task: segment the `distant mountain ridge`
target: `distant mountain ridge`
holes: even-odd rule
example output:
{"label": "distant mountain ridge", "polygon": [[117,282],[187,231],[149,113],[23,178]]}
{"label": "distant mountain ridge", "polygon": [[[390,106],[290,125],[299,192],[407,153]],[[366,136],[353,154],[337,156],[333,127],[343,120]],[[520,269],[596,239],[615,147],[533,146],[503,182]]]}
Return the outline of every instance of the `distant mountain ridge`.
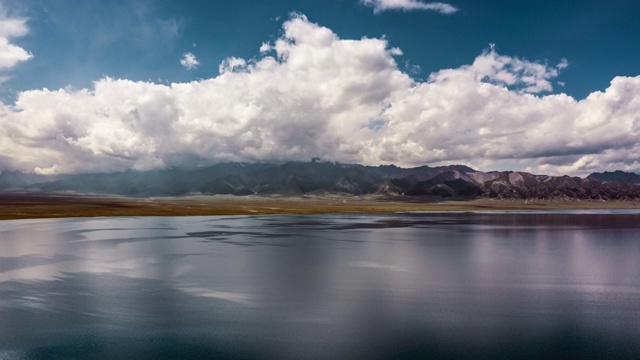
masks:
{"label": "distant mountain ridge", "polygon": [[180,169],[176,168],[148,171],[129,171],[114,173],[82,174],[50,176],[13,172],[1,172],[0,177],[0,191],[78,192],[135,196],[178,196],[191,194],[274,195],[336,194],[351,195],[367,195],[374,194],[395,197],[401,196],[464,199],[478,198],[567,200],[572,199],[597,200],[640,200],[640,175],[620,172],[599,174],[595,173],[584,179],[580,177],[536,175],[524,172],[501,171],[481,172],[464,165],[454,165],[431,167],[400,168],[394,165],[372,166],[313,161],[309,162],[288,162],[283,164],[263,163],[222,163],[207,167],[194,169]]}
{"label": "distant mountain ridge", "polygon": [[634,184],[640,184],[640,175],[632,172],[626,172],[618,170],[613,172],[593,173],[588,176],[588,178],[604,182],[616,182]]}

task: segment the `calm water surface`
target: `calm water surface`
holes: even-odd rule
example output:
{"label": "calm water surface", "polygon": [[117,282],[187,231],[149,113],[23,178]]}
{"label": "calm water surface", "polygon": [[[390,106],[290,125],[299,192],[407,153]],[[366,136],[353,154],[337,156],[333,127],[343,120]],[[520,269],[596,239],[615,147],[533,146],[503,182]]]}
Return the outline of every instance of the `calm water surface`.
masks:
{"label": "calm water surface", "polygon": [[447,358],[504,359],[524,358],[567,359],[640,358],[640,212],[636,211],[596,212],[425,213],[419,214],[220,217],[157,217],[0,221],[0,359],[161,359],[166,358],[269,359],[435,359]]}

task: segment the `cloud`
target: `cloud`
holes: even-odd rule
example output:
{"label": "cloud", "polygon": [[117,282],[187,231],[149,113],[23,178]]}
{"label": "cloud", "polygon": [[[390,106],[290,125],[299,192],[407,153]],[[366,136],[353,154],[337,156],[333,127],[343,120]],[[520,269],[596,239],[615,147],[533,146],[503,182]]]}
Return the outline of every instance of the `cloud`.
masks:
{"label": "cloud", "polygon": [[221,74],[226,72],[230,72],[246,70],[247,62],[241,58],[231,57],[222,61],[219,67],[219,73]]}
{"label": "cloud", "polygon": [[5,169],[57,173],[150,169],[176,165],[208,164],[223,161],[310,161],[314,156],[326,160],[375,165],[389,163],[406,166],[464,163],[486,170],[511,169],[547,173],[585,174],[592,171],[639,168],[640,151],[640,77],[615,77],[608,88],[579,101],[565,94],[554,94],[552,85],[569,62],[552,65],[500,54],[492,45],[463,67],[435,71],[424,82],[417,82],[402,70],[395,59],[403,53],[384,38],[341,39],[338,35],[298,14],[283,23],[283,36],[260,47],[264,50],[251,59],[231,57],[221,63],[218,77],[171,85],[107,78],[97,80],[91,89],[30,90],[20,93],[14,105],[0,105],[0,159]]}
{"label": "cloud", "polygon": [[27,20],[19,18],[11,18],[0,3],[0,70],[10,69],[16,66],[19,63],[30,59],[34,56],[22,48],[9,42],[12,38],[16,38],[24,36],[29,32],[28,28],[26,24]]}
{"label": "cloud", "polygon": [[[559,74],[560,70],[568,67],[568,63],[565,58],[555,67],[551,67],[547,65],[511,57],[498,55],[495,50],[495,46],[491,44],[489,49],[484,51],[481,56],[478,56],[470,67],[463,67],[468,69],[473,73],[475,80],[481,82],[485,81],[504,86],[513,88],[517,88],[519,92],[530,93],[539,93],[545,91],[549,92],[553,90],[550,80],[556,78]],[[438,77],[448,76],[449,72],[441,72],[431,76],[431,81],[438,81]]]}
{"label": "cloud", "polygon": [[263,42],[260,48],[259,49],[260,53],[265,53],[271,51],[272,49],[271,45],[268,43]]}
{"label": "cloud", "polygon": [[374,13],[380,13],[385,11],[394,10],[410,11],[415,10],[426,10],[435,11],[444,14],[452,14],[460,10],[459,9],[449,4],[440,2],[423,2],[419,0],[361,0],[361,4],[374,8]]}
{"label": "cloud", "polygon": [[188,53],[184,53],[182,59],[180,60],[180,64],[188,70],[190,70],[197,67],[199,64],[194,54],[190,52],[186,52]]}

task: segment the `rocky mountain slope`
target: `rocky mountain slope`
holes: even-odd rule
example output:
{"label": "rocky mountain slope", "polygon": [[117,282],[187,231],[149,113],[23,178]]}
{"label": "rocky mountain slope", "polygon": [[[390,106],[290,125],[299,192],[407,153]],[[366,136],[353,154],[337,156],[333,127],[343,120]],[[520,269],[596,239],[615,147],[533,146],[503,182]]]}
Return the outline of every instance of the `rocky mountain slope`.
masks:
{"label": "rocky mountain slope", "polygon": [[[56,192],[65,191],[133,196],[177,196],[197,193],[245,195],[253,194],[270,195],[334,194],[357,195],[377,194],[391,196],[467,199],[482,197],[506,199],[535,199],[558,200],[578,199],[591,200],[631,200],[640,199],[640,186],[630,181],[601,180],[596,173],[584,179],[580,177],[535,175],[523,172],[480,172],[463,165],[405,168],[388,165],[378,167],[315,161],[306,163],[300,162],[290,162],[282,164],[262,163],[223,163],[204,168],[190,169],[169,169],[143,172],[131,171],[115,173],[45,176],[13,172],[1,172],[0,177],[0,191],[25,191]],[[625,179],[632,179],[633,173],[625,173]],[[622,175],[617,173],[613,173],[617,180]]]}

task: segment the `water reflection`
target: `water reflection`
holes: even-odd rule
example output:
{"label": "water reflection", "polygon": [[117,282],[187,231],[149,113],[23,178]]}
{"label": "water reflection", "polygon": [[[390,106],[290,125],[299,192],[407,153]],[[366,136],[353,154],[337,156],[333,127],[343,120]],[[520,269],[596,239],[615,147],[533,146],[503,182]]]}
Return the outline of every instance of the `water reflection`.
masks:
{"label": "water reflection", "polygon": [[280,359],[357,358],[640,358],[640,231],[639,213],[471,213],[371,215],[122,218],[6,221],[0,223],[0,359],[83,358],[276,358]]}

